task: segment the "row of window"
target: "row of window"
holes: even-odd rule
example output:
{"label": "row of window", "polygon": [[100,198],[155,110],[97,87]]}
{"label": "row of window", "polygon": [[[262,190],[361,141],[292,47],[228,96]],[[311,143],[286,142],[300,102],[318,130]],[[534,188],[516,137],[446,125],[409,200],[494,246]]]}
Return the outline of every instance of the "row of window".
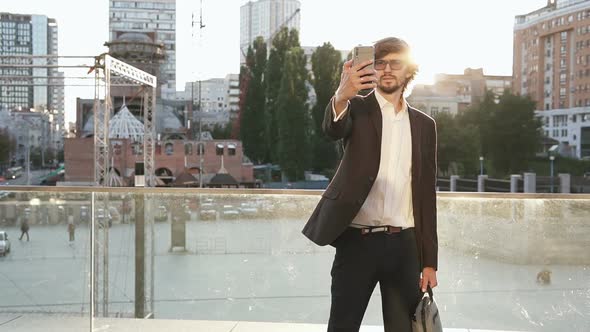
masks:
{"label": "row of window", "polygon": [[[439,114],[439,107],[432,106],[430,110],[430,115],[433,116],[437,116],[435,115]],[[446,113],[450,112],[450,108],[448,107],[442,107],[442,113]]]}
{"label": "row of window", "polygon": [[168,9],[175,10],[175,3],[162,3],[140,2],[131,2],[115,1],[111,1],[111,7],[118,8],[129,8],[152,9]]}
{"label": "row of window", "polygon": [[133,22],[111,22],[111,26],[116,29],[168,29],[172,30],[176,28],[174,23],[155,23]]}
{"label": "row of window", "polygon": [[[575,106],[578,107],[586,106],[590,106],[590,99],[586,99],[584,100],[580,99],[576,101]],[[582,122],[584,122],[584,118],[582,118]]]}
{"label": "row of window", "polygon": [[111,15],[112,18],[121,18],[142,19],[165,20],[175,20],[175,14],[162,13],[156,12],[148,12],[128,11],[123,12],[112,12]]}
{"label": "row of window", "polygon": [[[228,144],[227,147],[223,144],[220,143],[215,145],[216,155],[221,156],[226,154],[226,150],[228,156],[236,156],[236,144]],[[167,155],[174,155],[174,144],[169,142],[164,144],[164,153]],[[143,148],[141,144],[132,144],[132,154],[139,155],[143,153]],[[204,155],[206,145],[203,143],[199,143],[195,145],[197,148],[195,152],[196,155]],[[185,155],[193,155],[193,143],[186,143],[184,146],[184,151]],[[162,150],[160,144],[156,148],[156,154],[162,154]],[[116,154],[120,154],[120,149],[118,144],[116,144],[114,150]]]}
{"label": "row of window", "polygon": [[588,33],[590,33],[590,25],[587,26],[579,27],[576,29],[577,33],[577,35],[584,35]]}
{"label": "row of window", "polygon": [[[560,130],[556,129],[555,128],[552,132],[552,137],[560,137],[559,134],[560,134]],[[561,137],[567,137],[568,132],[567,129],[562,129],[561,132]],[[545,136],[549,136],[549,131],[545,131]]]}

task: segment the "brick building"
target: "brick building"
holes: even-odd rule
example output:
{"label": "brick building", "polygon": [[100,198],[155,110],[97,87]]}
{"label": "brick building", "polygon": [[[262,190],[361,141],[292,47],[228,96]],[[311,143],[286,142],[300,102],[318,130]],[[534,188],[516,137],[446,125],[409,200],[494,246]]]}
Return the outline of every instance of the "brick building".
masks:
{"label": "brick building", "polygon": [[524,15],[515,16],[514,37],[513,70],[514,79],[513,90],[518,94],[530,96],[537,104],[537,116],[543,120],[545,135],[560,142],[562,154],[578,157],[590,157],[590,1],[576,0],[549,0],[546,6]]}

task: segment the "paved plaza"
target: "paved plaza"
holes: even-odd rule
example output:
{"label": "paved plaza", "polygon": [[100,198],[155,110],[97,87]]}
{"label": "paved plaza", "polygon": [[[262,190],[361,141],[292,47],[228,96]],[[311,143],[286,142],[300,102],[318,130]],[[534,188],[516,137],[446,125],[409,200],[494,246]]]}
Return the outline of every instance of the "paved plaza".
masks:
{"label": "paved plaza", "polygon": [[[156,223],[154,228],[155,256],[154,280],[155,290],[155,318],[175,320],[273,322],[308,324],[325,324],[329,313],[330,270],[334,252],[331,247],[316,247],[301,235],[300,230],[304,220],[242,220],[209,222],[191,221],[186,224],[187,252],[170,252],[171,227],[169,222]],[[556,265],[547,266],[511,264],[440,247],[439,287],[434,291],[445,327],[449,329],[470,329],[520,331],[587,331],[590,324],[590,266]],[[33,225],[30,230],[31,241],[18,241],[20,231],[15,227],[5,228],[12,242],[12,251],[7,257],[0,257],[0,313],[11,315],[39,315],[47,317],[84,317],[89,313],[89,232],[87,226],[78,225],[75,242],[69,243],[66,225]],[[134,308],[134,224],[114,224],[109,233],[109,317],[132,317]],[[381,326],[380,294],[376,287],[363,323],[368,326]],[[545,267],[552,271],[551,285],[536,284],[536,274]]]}

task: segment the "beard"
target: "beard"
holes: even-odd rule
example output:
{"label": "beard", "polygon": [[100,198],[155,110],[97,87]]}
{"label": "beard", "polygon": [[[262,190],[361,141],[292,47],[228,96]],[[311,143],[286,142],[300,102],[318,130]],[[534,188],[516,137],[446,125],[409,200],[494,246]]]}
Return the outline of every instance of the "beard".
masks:
{"label": "beard", "polygon": [[387,94],[392,94],[404,87],[406,82],[399,82],[398,78],[394,76],[389,76],[385,78],[393,78],[394,80],[393,84],[387,85],[383,84],[382,82],[384,78],[382,77],[379,82],[378,86],[377,86],[379,90]]}

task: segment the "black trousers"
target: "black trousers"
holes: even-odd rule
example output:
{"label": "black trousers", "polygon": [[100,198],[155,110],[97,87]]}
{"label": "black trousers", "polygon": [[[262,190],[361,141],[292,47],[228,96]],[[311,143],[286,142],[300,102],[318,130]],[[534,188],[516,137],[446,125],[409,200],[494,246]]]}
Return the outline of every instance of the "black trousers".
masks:
{"label": "black trousers", "polygon": [[399,233],[389,234],[382,232],[362,235],[359,229],[349,228],[332,244],[337,248],[331,272],[332,279],[331,292],[331,308],[328,328],[328,332],[358,332],[367,306],[376,284],[379,283],[382,297],[382,306],[385,332],[411,332],[411,319],[417,305],[422,296],[419,286],[420,273],[419,260],[413,228],[404,230]]}

